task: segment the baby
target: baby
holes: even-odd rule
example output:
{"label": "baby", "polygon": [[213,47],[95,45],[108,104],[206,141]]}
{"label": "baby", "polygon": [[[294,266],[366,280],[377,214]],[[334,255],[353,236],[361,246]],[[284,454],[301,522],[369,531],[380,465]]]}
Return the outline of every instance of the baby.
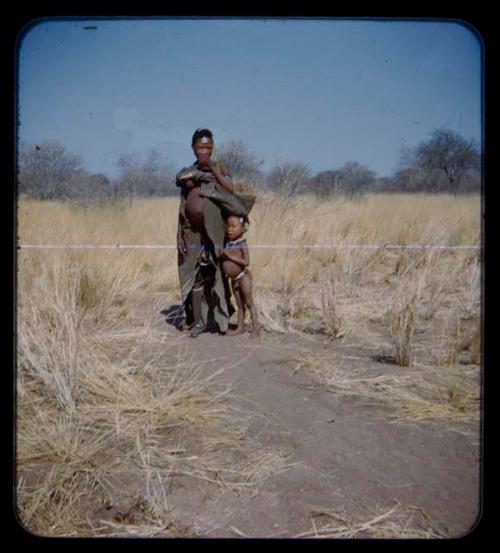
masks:
{"label": "baby", "polygon": [[243,334],[246,309],[250,311],[252,324],[253,328],[251,333],[251,337],[259,337],[257,314],[252,295],[252,275],[249,269],[249,252],[248,247],[243,235],[248,228],[248,221],[242,217],[231,215],[226,220],[226,240],[224,249],[221,250],[220,256],[224,273],[231,279],[232,288],[238,308],[237,318],[237,329],[228,331],[227,334],[232,335]]}

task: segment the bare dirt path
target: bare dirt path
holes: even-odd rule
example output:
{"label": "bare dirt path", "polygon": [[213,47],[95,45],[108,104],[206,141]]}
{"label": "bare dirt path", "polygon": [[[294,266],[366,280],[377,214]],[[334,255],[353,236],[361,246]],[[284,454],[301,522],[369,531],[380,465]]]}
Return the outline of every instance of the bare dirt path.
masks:
{"label": "bare dirt path", "polygon": [[[176,519],[205,537],[286,537],[324,535],[350,535],[360,537],[375,535],[417,535],[457,537],[467,533],[479,517],[480,468],[477,426],[456,429],[434,422],[394,422],[389,404],[369,404],[360,398],[337,394],[321,384],[307,371],[297,370],[300,361],[309,354],[327,356],[339,351],[339,343],[290,335],[265,335],[255,341],[246,336],[224,337],[206,333],[193,340],[185,334],[177,333],[179,347],[188,347],[194,358],[205,361],[205,370],[213,374],[222,366],[228,367],[218,379],[232,386],[227,398],[233,412],[246,423],[246,434],[252,437],[255,448],[276,453],[281,463],[272,474],[247,493],[230,489],[217,490],[201,481],[181,479],[170,488],[169,502]],[[344,359],[363,358],[377,370],[384,370],[384,366],[370,358],[368,351],[344,345]]]}

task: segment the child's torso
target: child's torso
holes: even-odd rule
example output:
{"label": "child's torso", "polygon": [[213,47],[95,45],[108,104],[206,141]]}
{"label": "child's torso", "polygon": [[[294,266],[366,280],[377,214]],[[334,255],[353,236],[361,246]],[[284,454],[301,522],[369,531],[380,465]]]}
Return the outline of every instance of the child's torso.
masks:
{"label": "child's torso", "polygon": [[[236,278],[243,269],[243,267],[236,263],[230,260],[224,260],[222,266],[224,272],[227,276],[231,278]],[[243,255],[242,246],[245,240],[238,239],[240,240],[230,241],[226,242],[225,248],[230,250],[231,254],[239,260],[243,260]]]}

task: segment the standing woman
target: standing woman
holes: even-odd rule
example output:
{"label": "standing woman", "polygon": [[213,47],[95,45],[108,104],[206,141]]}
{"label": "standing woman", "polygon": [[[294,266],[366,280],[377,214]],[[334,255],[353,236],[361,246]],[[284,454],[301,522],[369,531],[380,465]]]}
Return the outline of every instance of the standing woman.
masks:
{"label": "standing woman", "polygon": [[219,253],[223,247],[225,231],[225,218],[230,214],[245,216],[250,212],[255,200],[254,196],[235,194],[234,185],[228,169],[222,161],[215,162],[211,157],[214,150],[213,134],[209,129],[201,128],[195,131],[192,138],[192,147],[196,160],[194,164],[181,170],[176,177],[176,185],[181,188],[177,238],[179,276],[182,300],[187,325],[191,327],[190,336],[194,338],[214,322],[221,334],[227,331],[229,319],[234,311],[230,301],[230,291],[227,278],[221,268]]}

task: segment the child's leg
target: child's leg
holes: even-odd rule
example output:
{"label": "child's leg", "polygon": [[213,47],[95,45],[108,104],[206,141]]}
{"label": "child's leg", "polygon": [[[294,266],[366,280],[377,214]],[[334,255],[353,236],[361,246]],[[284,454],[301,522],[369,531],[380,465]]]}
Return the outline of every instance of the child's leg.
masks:
{"label": "child's leg", "polygon": [[252,276],[250,272],[247,272],[240,280],[240,288],[242,299],[243,305],[247,307],[250,311],[253,329],[252,330],[251,336],[255,337],[259,335],[258,324],[258,320],[256,307],[253,301],[252,288],[253,283],[252,280]]}
{"label": "child's leg", "polygon": [[227,333],[229,335],[236,335],[243,334],[244,332],[245,306],[242,300],[240,285],[240,281],[232,281],[232,288],[235,299],[238,307],[237,314],[237,328],[233,330],[228,330]]}

